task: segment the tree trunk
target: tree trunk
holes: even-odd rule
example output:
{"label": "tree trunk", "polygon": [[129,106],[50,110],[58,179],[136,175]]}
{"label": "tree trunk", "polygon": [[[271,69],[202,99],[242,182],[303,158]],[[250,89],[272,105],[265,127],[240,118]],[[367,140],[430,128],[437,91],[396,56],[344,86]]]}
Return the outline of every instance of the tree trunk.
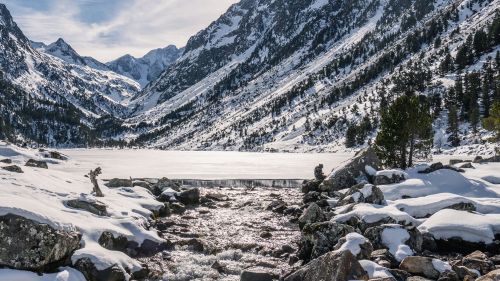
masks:
{"label": "tree trunk", "polygon": [[95,196],[98,197],[104,197],[104,196],[98,184],[97,180],[97,176],[101,174],[102,172],[100,167],[99,167],[94,170],[91,170],[89,174],[90,179],[93,185],[93,192],[95,192]]}
{"label": "tree trunk", "polygon": [[410,149],[408,161],[408,167],[412,167],[413,165],[413,161],[414,147],[415,139],[413,136],[412,139],[410,141]]}

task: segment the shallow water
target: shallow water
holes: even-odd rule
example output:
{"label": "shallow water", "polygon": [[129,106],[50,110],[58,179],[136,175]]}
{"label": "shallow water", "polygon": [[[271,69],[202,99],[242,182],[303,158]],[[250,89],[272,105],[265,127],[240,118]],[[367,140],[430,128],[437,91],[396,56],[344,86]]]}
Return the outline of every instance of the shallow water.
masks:
{"label": "shallow water", "polygon": [[89,170],[100,166],[103,170],[103,178],[118,177],[122,178],[137,177],[149,177],[153,178],[166,177],[173,179],[204,179],[208,180],[221,179],[307,179],[313,177],[313,168],[320,163],[325,165],[324,171],[328,172],[354,155],[350,153],[307,153],[294,154],[290,153],[268,153],[193,151],[132,150],[78,149],[70,149],[61,151],[71,157],[70,163],[63,168],[86,174]]}
{"label": "shallow water", "polygon": [[[275,254],[284,244],[296,249],[300,234],[297,224],[289,221],[291,217],[269,211],[265,208],[274,200],[283,200],[289,206],[298,206],[301,198],[300,191],[296,189],[282,188],[270,188],[249,190],[245,188],[202,188],[202,194],[213,193],[220,195],[223,199],[215,202],[215,207],[210,208],[202,206],[190,209],[184,215],[175,215],[164,220],[169,226],[166,230],[160,231],[160,235],[176,245],[174,249],[143,260],[156,275],[164,280],[174,281],[209,280],[238,281],[242,270],[256,266],[261,269],[269,272],[277,277],[290,271],[289,254]],[[271,237],[260,237],[263,232],[269,232]],[[197,239],[200,243],[188,243],[193,239]]]}

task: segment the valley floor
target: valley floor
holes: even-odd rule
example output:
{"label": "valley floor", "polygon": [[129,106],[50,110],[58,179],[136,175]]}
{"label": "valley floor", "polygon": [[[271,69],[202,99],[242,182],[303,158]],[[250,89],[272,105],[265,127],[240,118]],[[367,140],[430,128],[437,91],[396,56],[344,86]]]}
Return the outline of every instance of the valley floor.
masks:
{"label": "valley floor", "polygon": [[[89,274],[116,274],[128,280],[239,280],[243,272],[263,272],[276,279],[300,267],[299,255],[301,235],[298,224],[310,202],[302,197],[298,188],[253,187],[245,186],[189,189],[162,177],[210,179],[291,179],[312,178],[312,168],[322,161],[328,170],[341,166],[353,155],[240,153],[216,152],[172,152],[119,150],[65,150],[61,153],[20,148],[6,143],[0,143],[0,247],[0,261],[5,268],[0,270],[0,281],[84,281]],[[500,236],[500,163],[472,163],[460,161],[454,167],[463,167],[462,172],[446,169],[440,169],[424,174],[418,172],[430,167],[425,163],[404,171],[379,171],[378,175],[404,174],[405,179],[397,183],[377,185],[383,193],[383,204],[357,202],[344,208],[338,198],[329,198],[327,221],[343,223],[354,217],[361,221],[372,222],[388,218],[414,227],[439,239],[458,237],[469,243],[497,244]],[[46,242],[43,230],[60,238],[53,247],[65,252],[44,256],[46,249],[26,250],[33,241]],[[100,165],[105,173],[97,179],[105,197],[98,198],[91,194],[92,184],[86,173]],[[397,236],[393,244],[387,246],[394,257],[417,254],[415,249],[407,251]],[[471,156],[441,156],[434,157],[446,164],[451,159],[470,160]],[[30,231],[22,238],[23,225],[33,225],[36,234],[31,242]],[[382,267],[372,268],[370,279],[386,273]],[[447,209],[457,204],[468,206],[475,211]],[[369,273],[371,264],[367,261],[361,263]],[[19,245],[17,251],[5,250],[15,244]],[[122,180],[102,180],[118,177]],[[9,227],[17,228],[20,232],[14,232]],[[26,165],[30,158],[34,164]],[[33,272],[46,272],[40,276]]]}

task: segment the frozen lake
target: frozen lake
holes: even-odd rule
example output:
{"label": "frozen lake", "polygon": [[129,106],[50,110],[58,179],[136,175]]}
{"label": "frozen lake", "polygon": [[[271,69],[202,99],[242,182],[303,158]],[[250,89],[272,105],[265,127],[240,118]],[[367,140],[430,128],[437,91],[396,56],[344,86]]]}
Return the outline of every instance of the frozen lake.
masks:
{"label": "frozen lake", "polygon": [[103,169],[102,178],[118,177],[122,178],[137,177],[167,177],[173,179],[204,179],[208,180],[221,179],[306,179],[313,178],[313,168],[320,163],[325,164],[324,172],[328,173],[343,162],[352,157],[354,153],[329,153],[305,154],[271,153],[227,152],[139,150],[138,150],[75,149],[60,150],[72,158],[63,169],[84,174],[99,166]]}

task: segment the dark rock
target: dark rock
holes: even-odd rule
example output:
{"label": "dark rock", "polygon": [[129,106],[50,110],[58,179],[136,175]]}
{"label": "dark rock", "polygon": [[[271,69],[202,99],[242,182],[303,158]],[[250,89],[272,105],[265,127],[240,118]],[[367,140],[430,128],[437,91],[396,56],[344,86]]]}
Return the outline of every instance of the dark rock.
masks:
{"label": "dark rock", "polygon": [[486,244],[483,242],[474,242],[466,241],[459,237],[452,237],[445,240],[443,239],[435,239],[436,246],[438,252],[444,254],[453,253],[468,254],[472,252],[477,250],[485,252],[488,252],[492,254],[500,254],[500,240],[495,240],[490,244]]}
{"label": "dark rock", "polygon": [[500,162],[500,155],[495,155],[497,156],[493,156],[484,160],[484,162],[492,163],[493,162]]}
{"label": "dark rock", "polygon": [[460,281],[461,280],[465,280],[469,277],[468,276],[474,280],[478,277],[476,273],[477,272],[475,272],[464,266],[458,266],[456,265],[452,267],[454,272],[456,273]]}
{"label": "dark rock", "polygon": [[354,228],[348,225],[328,221],[326,222],[308,224],[302,229],[303,233],[300,242],[300,246],[298,254],[299,258],[307,262],[333,250],[340,239],[349,233],[354,232]]}
{"label": "dark rock", "polygon": [[439,162],[431,164],[431,165],[427,168],[424,170],[418,172],[418,173],[425,174],[431,173],[441,169],[444,169],[444,165],[440,162]]}
{"label": "dark rock", "polygon": [[46,162],[44,161],[40,161],[32,159],[30,159],[26,162],[25,166],[32,167],[47,169],[48,169],[48,166]]}
{"label": "dark rock", "polygon": [[367,180],[370,176],[366,171],[366,166],[372,167],[377,170],[381,165],[380,161],[375,152],[374,148],[368,148],[359,152],[347,163],[343,166],[334,171],[330,176],[326,178],[320,186],[320,189],[327,192],[336,191],[344,189],[349,188],[357,184],[357,179],[361,179],[363,178]]}
{"label": "dark rock", "polygon": [[229,197],[228,196],[221,193],[207,193],[204,197],[214,201],[224,202],[225,201],[229,201]]}
{"label": "dark rock", "polygon": [[255,269],[247,269],[242,272],[240,276],[240,281],[271,281],[273,280],[275,276],[269,272],[263,269],[257,269],[259,268]]}
{"label": "dark rock", "polygon": [[394,277],[397,281],[406,281],[411,275],[407,272],[403,270],[397,269],[387,269]]}
{"label": "dark rock", "polygon": [[150,256],[168,249],[171,249],[172,245],[167,242],[157,242],[145,239],[141,245],[134,241],[130,241],[127,237],[121,235],[116,237],[111,233],[106,231],[101,234],[97,242],[104,248],[114,251],[119,251],[124,253],[132,257],[139,257]]}
{"label": "dark rock", "polygon": [[458,168],[463,169],[467,169],[465,168],[469,169],[473,169],[476,168],[471,164],[473,163],[468,162],[466,163],[465,163],[459,166],[461,167]]}
{"label": "dark rock", "polygon": [[409,278],[405,280],[407,281],[433,281],[433,280],[418,276],[412,276],[408,277]]}
{"label": "dark rock", "polygon": [[186,211],[186,207],[185,205],[181,203],[173,202],[174,203],[169,203],[170,209],[172,213],[177,214],[182,214]]}
{"label": "dark rock", "polygon": [[318,181],[323,181],[326,177],[323,172],[323,164],[319,164],[319,165],[315,167],[314,172],[315,180]]}
{"label": "dark rock", "polygon": [[317,204],[313,203],[311,203],[308,208],[304,210],[303,214],[299,217],[298,222],[300,230],[301,229],[303,229],[306,224],[314,223],[319,222],[326,220],[325,214],[324,214],[322,210]]}
{"label": "dark rock", "polygon": [[422,250],[427,250],[431,252],[436,252],[438,249],[437,244],[432,234],[428,233],[424,233],[423,235],[422,233]]}
{"label": "dark rock", "polygon": [[[360,252],[355,257],[359,260],[365,259],[369,259],[373,250],[373,247],[370,241],[361,235],[357,233],[349,233],[344,237],[340,238],[337,244],[334,248],[334,250],[339,250],[348,241],[349,236],[354,236],[360,240],[364,239],[364,241],[358,244],[357,244],[360,250]],[[352,243],[354,242],[349,242]]]}
{"label": "dark rock", "polygon": [[69,207],[76,209],[82,209],[99,216],[107,216],[107,209],[105,204],[96,200],[75,199],[73,200],[66,201],[66,205]]}
{"label": "dark rock", "polygon": [[386,185],[398,183],[402,182],[406,180],[406,176],[405,173],[394,173],[390,175],[392,176],[382,175],[376,175],[374,179],[374,184],[377,185]]}
{"label": "dark rock", "polygon": [[127,187],[131,187],[133,186],[132,181],[131,179],[124,179],[114,178],[105,183],[105,185],[109,188]]}
{"label": "dark rock", "polygon": [[453,271],[446,271],[441,273],[438,279],[438,281],[461,281],[464,279],[460,280],[457,274]]}
{"label": "dark rock", "polygon": [[303,196],[303,202],[304,204],[308,204],[313,202],[317,202],[323,199],[324,199],[320,192],[315,191],[311,191],[309,192]]}
{"label": "dark rock", "polygon": [[176,199],[180,202],[186,205],[192,205],[199,204],[200,200],[200,192],[199,188],[190,188],[175,194]]}
{"label": "dark rock", "polygon": [[22,168],[16,165],[12,165],[10,166],[6,166],[1,168],[3,169],[10,172],[20,173],[24,173],[22,169],[20,169]]}
{"label": "dark rock", "polygon": [[320,180],[316,180],[316,179],[314,180],[305,180],[302,185],[301,189],[302,193],[306,194],[312,191],[319,191],[319,188],[320,184],[324,181]]}
{"label": "dark rock", "polygon": [[261,238],[268,239],[273,237],[271,236],[273,236],[271,232],[267,231],[265,231],[261,233],[260,236]]}
{"label": "dark rock", "polygon": [[68,160],[69,158],[69,157],[57,151],[49,151],[45,153],[44,152],[44,157],[49,158],[60,160]]}
{"label": "dark rock", "polygon": [[78,260],[74,263],[74,267],[82,273],[88,281],[123,281],[127,280],[124,272],[116,265],[115,265],[103,270],[98,270],[96,266],[92,262],[89,258],[83,258]]}
{"label": "dark rock", "polygon": [[309,263],[285,278],[284,281],[317,281],[321,280],[330,281],[367,280],[368,280],[368,275],[350,251],[341,251],[339,252],[330,252],[314,260]]}
{"label": "dark rock", "polygon": [[385,224],[383,225],[377,226],[369,228],[364,232],[364,236],[372,242],[374,249],[380,249],[389,247],[389,245],[385,245],[382,239],[382,233],[387,230],[403,229],[408,232],[410,238],[404,243],[409,246],[414,252],[421,252],[423,240],[422,235],[419,230],[415,227],[409,226],[405,227],[400,225],[394,224]]}
{"label": "dark rock", "polygon": [[473,163],[482,163],[483,162],[483,158],[480,156],[476,156],[473,161]]}
{"label": "dark rock", "polygon": [[0,160],[0,163],[11,164],[12,164],[12,160],[7,158],[8,159],[4,159]]}
{"label": "dark rock", "polygon": [[271,211],[277,213],[283,214],[287,207],[287,204],[282,200],[273,200],[266,208],[266,210]]}
{"label": "dark rock", "polygon": [[449,161],[449,165],[454,165],[456,164],[466,162],[460,159],[450,159]]}
{"label": "dark rock", "polygon": [[5,266],[11,268],[38,271],[42,271],[50,267],[54,268],[65,265],[65,261],[75,250],[79,248],[81,236],[78,232],[57,230],[46,224],[42,224],[17,215],[8,214],[0,217],[0,266]]}
{"label": "dark rock", "polygon": [[342,198],[337,205],[341,206],[354,203],[367,203],[380,205],[384,205],[385,201],[383,193],[379,188],[373,185],[369,184],[357,184],[349,189]]}
{"label": "dark rock", "polygon": [[151,185],[150,183],[146,181],[135,180],[132,183],[132,185],[133,187],[137,186],[142,187],[151,191]]}

